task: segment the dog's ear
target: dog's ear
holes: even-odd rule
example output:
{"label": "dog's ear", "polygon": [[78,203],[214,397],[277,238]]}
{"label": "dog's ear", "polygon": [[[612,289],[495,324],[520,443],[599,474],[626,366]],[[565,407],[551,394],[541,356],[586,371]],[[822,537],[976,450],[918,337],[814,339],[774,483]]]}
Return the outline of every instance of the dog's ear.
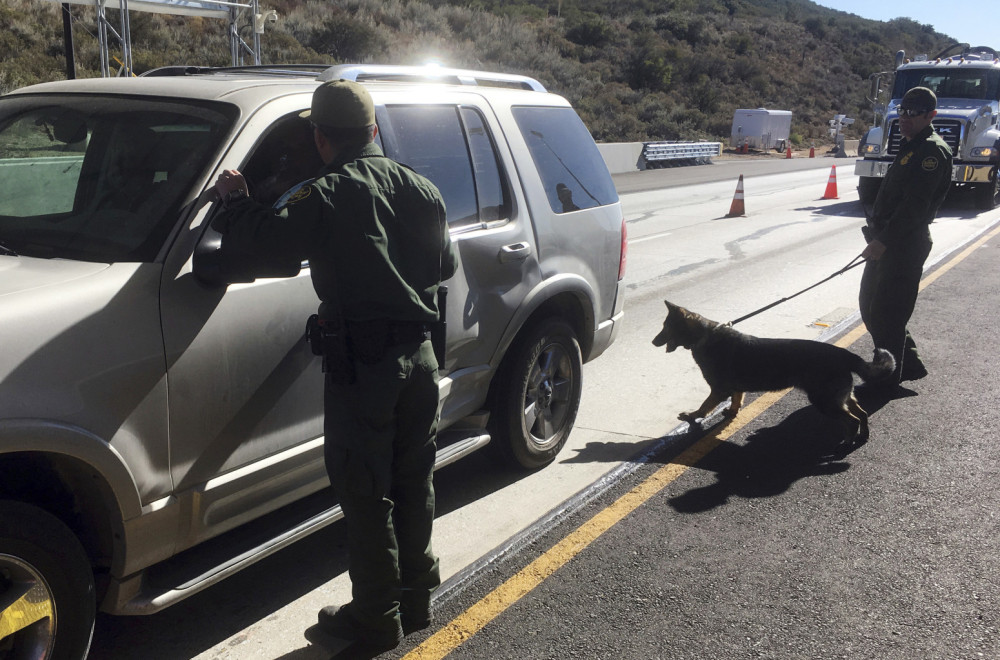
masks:
{"label": "dog's ear", "polygon": [[714,328],[720,324],[707,318],[699,314],[690,311],[683,308],[679,308],[681,315],[681,320],[688,329],[693,333],[699,335],[709,328]]}
{"label": "dog's ear", "polygon": [[668,309],[669,313],[683,313],[685,310],[681,307],[670,302],[664,299],[664,302]]}

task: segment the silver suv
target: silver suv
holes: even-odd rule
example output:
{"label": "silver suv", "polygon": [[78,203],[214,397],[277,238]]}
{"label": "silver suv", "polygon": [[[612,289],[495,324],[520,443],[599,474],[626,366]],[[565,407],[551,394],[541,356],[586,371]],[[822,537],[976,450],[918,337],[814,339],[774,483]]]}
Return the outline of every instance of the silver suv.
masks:
{"label": "silver suv", "polygon": [[0,97],[0,507],[0,656],[78,658],[88,650],[96,609],[118,614],[148,614],[175,603],[340,517],[323,465],[322,375],[303,337],[306,319],[318,306],[305,263],[298,275],[257,270],[218,255],[219,237],[208,227],[219,206],[210,184],[225,167],[245,172],[254,198],[269,203],[319,168],[307,123],[299,118],[319,80],[346,78],[366,83],[375,101],[380,143],[385,153],[429,177],[443,192],[460,272],[447,283],[447,357],[441,379],[442,421],[437,464],[447,464],[492,441],[503,456],[528,469],[550,464],[566,441],[578,411],[583,363],[600,355],[613,342],[622,318],[625,227],[617,193],[595,143],[570,104],[527,77],[469,71],[347,65],[334,67],[166,68],[132,79],[95,79],[38,84]]}

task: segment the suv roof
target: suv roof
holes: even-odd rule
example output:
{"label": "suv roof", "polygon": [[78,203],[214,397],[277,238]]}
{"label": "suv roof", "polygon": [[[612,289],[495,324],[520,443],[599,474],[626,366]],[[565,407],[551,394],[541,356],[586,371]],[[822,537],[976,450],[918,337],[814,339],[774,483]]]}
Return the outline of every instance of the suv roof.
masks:
{"label": "suv roof", "polygon": [[473,90],[480,88],[502,89],[506,92],[531,94],[542,93],[552,97],[541,83],[532,78],[518,75],[427,66],[407,66],[344,64],[335,66],[317,65],[280,65],[228,67],[171,66],[154,69],[134,78],[94,78],[42,83],[10,92],[14,94],[30,93],[100,93],[174,96],[182,86],[185,97],[209,100],[221,100],[235,93],[254,88],[267,88],[267,98],[274,98],[276,87],[285,88],[287,93],[310,91],[320,82],[342,78],[370,84],[374,87],[391,86],[394,90],[411,86],[425,87],[431,83]]}

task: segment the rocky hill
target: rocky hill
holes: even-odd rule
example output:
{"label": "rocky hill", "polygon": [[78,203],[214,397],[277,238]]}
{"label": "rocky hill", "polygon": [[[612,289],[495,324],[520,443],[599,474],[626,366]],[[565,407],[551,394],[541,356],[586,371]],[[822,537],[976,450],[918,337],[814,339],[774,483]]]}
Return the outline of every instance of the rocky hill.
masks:
{"label": "rocky hill", "polygon": [[[954,43],[952,39],[905,17],[882,23],[819,6],[807,0],[259,0],[262,8],[277,10],[280,19],[261,37],[264,63],[323,62],[421,63],[432,60],[451,66],[521,73],[537,77],[551,90],[571,100],[599,141],[728,139],[734,109],[763,107],[793,111],[792,139],[795,144],[827,143],[827,123],[836,113],[858,118],[846,137],[858,138],[872,116],[865,98],[869,73],[890,69],[896,50],[933,55]],[[0,93],[39,81],[66,77],[61,5],[39,0],[0,0],[0,23],[9,27],[0,33]],[[228,24],[222,20],[130,12],[133,52],[136,72],[168,64],[230,65]],[[71,5],[78,78],[100,75],[94,11],[90,6]],[[112,24],[117,24],[116,10],[107,11]]]}

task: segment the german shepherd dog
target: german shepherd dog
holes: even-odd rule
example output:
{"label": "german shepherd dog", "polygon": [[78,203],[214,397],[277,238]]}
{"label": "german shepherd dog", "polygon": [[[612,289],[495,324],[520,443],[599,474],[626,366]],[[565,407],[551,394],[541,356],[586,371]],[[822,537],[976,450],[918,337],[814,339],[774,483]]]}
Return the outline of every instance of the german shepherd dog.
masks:
{"label": "german shepherd dog", "polygon": [[708,414],[720,403],[731,397],[731,404],[725,415],[734,418],[742,404],[745,391],[775,391],[797,386],[806,393],[810,402],[825,414],[837,420],[843,428],[845,442],[865,442],[869,437],[868,416],[855,398],[853,372],[867,382],[890,375],[896,366],[893,356],[885,349],[876,349],[873,361],[869,362],[847,350],[830,344],[811,340],[759,338],[741,333],[731,327],[707,319],[665,300],[669,312],[661,330],[652,341],[655,347],[665,346],[668,353],[679,347],[689,348],[712,391],[697,410],[679,415],[680,420],[692,423]]}

